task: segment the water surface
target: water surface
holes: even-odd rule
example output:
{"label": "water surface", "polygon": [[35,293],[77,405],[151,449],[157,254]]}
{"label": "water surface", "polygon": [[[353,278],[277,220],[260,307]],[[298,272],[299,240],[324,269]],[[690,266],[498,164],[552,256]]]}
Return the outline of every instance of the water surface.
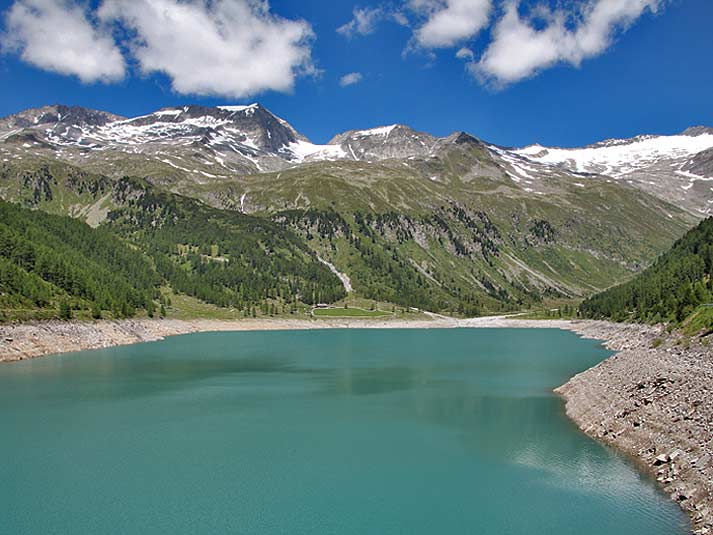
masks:
{"label": "water surface", "polygon": [[0,366],[0,533],[21,535],[264,534],[685,535],[688,529],[683,513],[617,454],[584,436],[564,416],[562,403],[550,390],[609,355],[599,344],[558,330],[343,330],[196,334],[170,338],[161,342],[64,355]]}

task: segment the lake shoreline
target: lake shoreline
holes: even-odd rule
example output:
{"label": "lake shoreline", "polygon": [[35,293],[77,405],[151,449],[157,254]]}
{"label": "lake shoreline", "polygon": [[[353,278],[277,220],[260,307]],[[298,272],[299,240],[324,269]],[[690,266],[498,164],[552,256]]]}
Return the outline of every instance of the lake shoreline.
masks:
{"label": "lake shoreline", "polygon": [[566,415],[587,435],[622,452],[635,461],[641,470],[654,478],[661,489],[687,513],[691,522],[691,532],[696,535],[713,534],[713,395],[713,351],[696,340],[685,346],[678,343],[679,337],[667,333],[663,326],[631,325],[600,322],[574,323],[570,329],[584,337],[602,340],[615,354],[593,367],[575,376],[554,391],[564,399]]}
{"label": "lake shoreline", "polygon": [[339,329],[345,328],[400,329],[462,328],[510,327],[514,328],[541,327],[568,329],[572,322],[565,320],[543,322],[538,320],[514,320],[503,316],[487,317],[462,320],[428,313],[426,319],[410,320],[396,319],[332,318],[215,320],[205,319],[188,320],[154,319],[101,320],[92,322],[62,321],[32,322],[0,325],[0,364],[60,354],[161,340],[169,336],[206,332]]}
{"label": "lake shoreline", "polygon": [[713,354],[709,348],[696,343],[684,348],[660,326],[635,325],[583,320],[525,320],[500,316],[461,320],[433,315],[428,320],[302,319],[250,319],[235,321],[205,320],[131,320],[84,322],[42,322],[0,326],[0,364],[57,354],[161,340],[166,337],[191,333],[270,330],[305,330],[347,328],[425,329],[434,328],[552,328],[570,330],[585,338],[601,340],[616,354],[594,367],[575,376],[554,391],[564,399],[566,413],[586,434],[623,452],[636,460],[642,469],[653,476],[662,488],[690,516],[693,533],[697,535],[713,534]]}

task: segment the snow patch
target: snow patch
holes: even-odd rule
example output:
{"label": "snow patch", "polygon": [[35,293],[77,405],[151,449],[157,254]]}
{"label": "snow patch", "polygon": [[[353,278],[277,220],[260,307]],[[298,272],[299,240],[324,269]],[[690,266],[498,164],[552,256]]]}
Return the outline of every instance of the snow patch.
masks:
{"label": "snow patch", "polygon": [[254,109],[258,107],[258,103],[254,103],[246,106],[245,105],[225,106],[219,106],[217,108],[225,111],[236,112],[242,112],[248,110]]}
{"label": "snow patch", "polygon": [[379,127],[365,130],[355,131],[353,135],[358,137],[381,136],[388,137],[391,133],[398,125],[394,124],[394,125]]}
{"label": "snow patch", "polygon": [[345,158],[346,153],[342,147],[337,145],[317,145],[303,140],[299,140],[289,144],[286,148],[294,157],[296,161],[301,163],[307,159],[316,160],[333,160]]}
{"label": "snow patch", "polygon": [[691,179],[693,181],[713,181],[713,178],[709,177],[706,177],[694,174],[687,171],[676,170],[675,174]]}
{"label": "snow patch", "polygon": [[184,112],[181,110],[161,110],[156,112],[152,115],[161,116],[177,116]]}

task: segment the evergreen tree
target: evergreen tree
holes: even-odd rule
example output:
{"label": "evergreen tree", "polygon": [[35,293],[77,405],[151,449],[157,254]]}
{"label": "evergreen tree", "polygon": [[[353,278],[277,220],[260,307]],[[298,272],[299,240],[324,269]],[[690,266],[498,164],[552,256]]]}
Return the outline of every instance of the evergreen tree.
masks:
{"label": "evergreen tree", "polygon": [[71,320],[73,315],[71,307],[67,299],[61,299],[59,306],[59,318],[62,320]]}

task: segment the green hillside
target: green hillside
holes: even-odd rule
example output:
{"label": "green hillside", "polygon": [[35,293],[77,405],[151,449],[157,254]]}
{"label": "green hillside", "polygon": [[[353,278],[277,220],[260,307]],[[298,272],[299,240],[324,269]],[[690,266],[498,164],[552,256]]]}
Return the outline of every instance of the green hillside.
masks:
{"label": "green hillside", "polygon": [[298,305],[337,301],[346,295],[342,283],[295,234],[266,220],[211,208],[197,201],[154,190],[143,182],[125,179],[114,184],[113,196],[122,206],[110,212],[107,221],[96,229],[74,218],[49,214],[0,201],[0,319],[92,317],[128,318],[138,313],[153,315],[163,310],[162,286],[209,303],[241,311],[244,316],[292,311]]}
{"label": "green hillside", "polygon": [[381,163],[327,162],[308,164],[282,172],[182,183],[171,192],[162,181],[125,178],[116,179],[65,163],[37,157],[0,164],[0,196],[29,208],[76,217],[117,236],[146,255],[164,285],[177,292],[251,316],[256,311],[294,311],[298,305],[338,301],[346,295],[340,281],[319,259],[329,262],[350,278],[356,297],[449,314],[469,316],[522,310],[580,299],[630,277],[653,260],[692,224],[692,218],[679,209],[629,186],[590,176],[584,186],[571,183],[571,178],[554,172],[531,185],[540,189],[535,194],[508,178],[478,146],[464,145],[425,160],[387,160]]}
{"label": "green hillside", "polygon": [[133,243],[151,257],[159,273],[174,290],[219,306],[236,308],[247,312],[267,301],[282,308],[300,303],[334,302],[345,296],[343,285],[335,275],[317,259],[315,255],[297,235],[267,220],[210,207],[196,200],[156,190],[141,181],[123,179],[116,184],[115,196],[126,199],[122,207],[110,212],[108,220],[103,226]]}
{"label": "green hillside", "polygon": [[655,261],[653,265],[632,280],[593,296],[582,303],[580,310],[583,316],[589,318],[608,318],[618,321],[668,322],[694,324],[702,328],[709,326],[713,318],[705,306],[713,302],[713,217],[705,220],[675,243],[671,249]]}
{"label": "green hillside", "polygon": [[108,310],[113,317],[130,317],[139,308],[154,314],[153,300],[158,288],[160,278],[146,257],[120,241],[106,229],[93,229],[86,224],[75,219],[25,209],[0,200],[0,318],[29,317],[49,317],[59,314],[65,319],[72,315],[74,310],[90,311],[96,317]]}

